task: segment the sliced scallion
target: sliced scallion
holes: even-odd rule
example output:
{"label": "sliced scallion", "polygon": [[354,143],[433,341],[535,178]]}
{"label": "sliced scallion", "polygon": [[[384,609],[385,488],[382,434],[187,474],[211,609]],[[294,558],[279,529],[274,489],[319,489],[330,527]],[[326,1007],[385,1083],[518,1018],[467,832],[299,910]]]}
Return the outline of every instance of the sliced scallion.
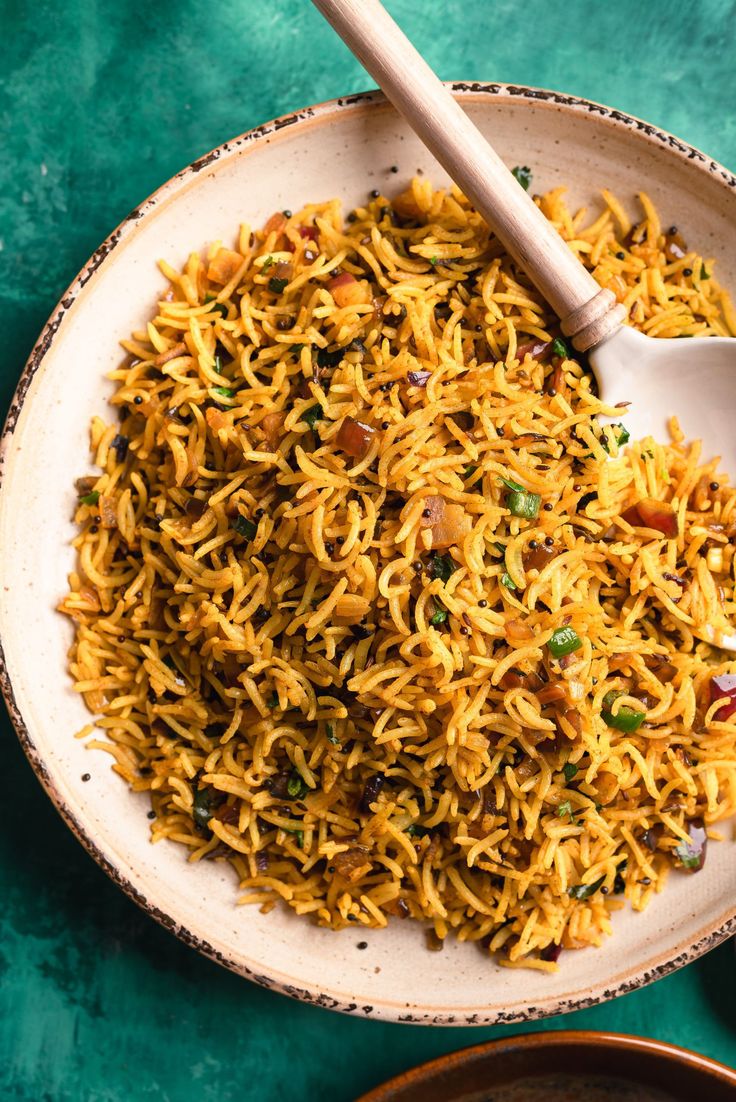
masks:
{"label": "sliced scallion", "polygon": [[601,715],[608,726],[626,733],[632,733],[638,729],[647,717],[645,712],[636,710],[626,705],[620,706],[616,712],[612,711],[614,704],[619,697],[626,695],[622,690],[610,690],[603,698]]}
{"label": "sliced scallion", "polygon": [[582,641],[575,630],[568,626],[555,629],[547,645],[553,657],[558,658],[568,655],[579,649],[582,645]]}
{"label": "sliced scallion", "polygon": [[541,499],[540,495],[524,490],[511,490],[506,496],[506,505],[512,515],[522,519],[526,519],[530,520],[538,517],[541,504]]}

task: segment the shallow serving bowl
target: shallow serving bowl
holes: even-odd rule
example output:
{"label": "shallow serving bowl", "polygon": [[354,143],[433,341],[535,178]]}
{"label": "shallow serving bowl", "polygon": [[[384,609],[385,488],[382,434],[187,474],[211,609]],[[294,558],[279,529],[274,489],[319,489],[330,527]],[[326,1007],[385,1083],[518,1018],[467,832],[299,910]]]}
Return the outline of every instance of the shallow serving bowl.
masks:
{"label": "shallow serving bowl", "polygon": [[[564,954],[557,975],[500,968],[475,946],[448,942],[442,954],[428,953],[419,925],[394,921],[387,931],[325,931],[280,909],[264,917],[254,908],[236,907],[237,886],[229,866],[188,864],[183,846],[149,843],[146,799],[132,795],[110,768],[108,755],[89,751],[73,735],[90,719],[65,672],[72,628],[55,610],[73,562],[74,477],[89,471],[88,424],[112,390],[104,375],[121,361],[118,341],[143,325],[165,285],[155,263],[162,256],[176,266],[214,238],[231,243],[242,220],[259,225],[275,210],[341,195],[347,208],[364,200],[369,189],[398,190],[419,170],[444,183],[444,174],[381,95],[372,92],[312,108],[254,130],[197,161],[131,214],[91,258],[52,316],[30,358],[12,405],[0,456],[0,546],[3,558],[0,609],[0,666],[6,698],[24,748],[45,788],[80,841],[118,884],[160,922],[206,954],[259,983],[326,1007],[396,1020],[437,1024],[479,1024],[527,1019],[583,1007],[647,983],[705,952],[736,927],[736,846],[731,839],[710,847],[707,866],[696,877],[673,873],[665,892],[641,915],[625,910],[614,917],[615,934],[601,949]],[[531,165],[535,191],[566,183],[574,203],[596,204],[599,187],[610,186],[634,213],[636,191],[645,188],[668,223],[676,222],[689,242],[717,262],[719,278],[736,286],[736,180],[704,155],[640,121],[582,100],[533,89],[475,84],[454,86],[463,105],[510,165]]]}
{"label": "shallow serving bowl", "polygon": [[635,1036],[601,1032],[550,1031],[500,1039],[445,1055],[401,1074],[364,1095],[359,1102],[493,1102],[499,1092],[508,1100],[511,1092],[516,1102],[529,1098],[523,1085],[536,1081],[535,1100],[560,1077],[568,1077],[569,1096],[587,1102],[586,1086],[592,1079],[611,1102],[690,1102],[698,1097],[711,1102],[731,1102],[736,1094],[736,1071],[707,1058],[674,1045]]}

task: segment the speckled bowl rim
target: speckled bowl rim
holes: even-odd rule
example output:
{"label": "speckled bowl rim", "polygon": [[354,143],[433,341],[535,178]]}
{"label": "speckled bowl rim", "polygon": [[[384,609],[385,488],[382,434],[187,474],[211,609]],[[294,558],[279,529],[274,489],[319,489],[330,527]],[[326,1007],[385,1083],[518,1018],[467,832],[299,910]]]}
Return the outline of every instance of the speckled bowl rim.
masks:
{"label": "speckled bowl rim", "polygon": [[[601,980],[584,995],[575,998],[552,996],[522,1010],[485,1012],[477,1006],[443,1011],[439,1006],[408,1008],[390,1000],[375,999],[372,1007],[357,1001],[347,1002],[341,992],[295,985],[284,972],[255,970],[242,959],[222,950],[157,906],[153,898],[138,888],[97,843],[88,826],[72,811],[55,785],[41,753],[31,737],[16,700],[0,638],[0,687],[21,745],[40,782],[70,829],[101,868],[138,906],[186,944],[220,964],[262,986],[329,1009],[412,1024],[451,1025],[483,1025],[527,1021],[586,1008],[639,988],[693,961],[736,932],[736,903],[716,920],[703,926],[695,938],[685,939],[666,952],[653,955],[646,965],[635,967],[612,987]],[[95,251],[59,301],[31,353],[14,393],[0,441],[0,493],[12,437],[33,379],[55,339],[78,294],[132,231],[139,221],[180,196],[208,166],[260,142],[274,142],[281,132],[327,124],[343,111],[363,111],[387,105],[382,92],[369,91],[326,101],[265,123],[225,143],[188,165],[133,210]],[[736,178],[724,166],[671,134],[643,120],[592,101],[551,90],[489,82],[448,82],[448,86],[461,102],[478,103],[488,96],[526,103],[572,115],[595,114],[604,124],[668,151],[713,178],[726,190],[736,189]]]}
{"label": "speckled bowl rim", "polygon": [[[535,1032],[503,1038],[461,1049],[426,1062],[401,1073],[358,1098],[355,1102],[401,1102],[403,1092],[408,1088],[414,1090],[431,1085],[437,1080],[451,1088],[449,1078],[458,1069],[474,1063],[483,1063],[488,1058],[501,1058],[508,1052],[524,1052],[529,1054],[529,1074],[533,1075],[545,1068],[535,1068],[532,1063],[535,1057],[549,1050],[586,1048],[592,1050],[617,1052],[623,1049],[662,1058],[669,1063],[703,1074],[703,1088],[710,1083],[736,1088],[736,1071],[722,1063],[680,1046],[640,1036],[608,1032],[562,1030],[558,1031]],[[611,1074],[607,1069],[603,1069],[603,1074]]]}

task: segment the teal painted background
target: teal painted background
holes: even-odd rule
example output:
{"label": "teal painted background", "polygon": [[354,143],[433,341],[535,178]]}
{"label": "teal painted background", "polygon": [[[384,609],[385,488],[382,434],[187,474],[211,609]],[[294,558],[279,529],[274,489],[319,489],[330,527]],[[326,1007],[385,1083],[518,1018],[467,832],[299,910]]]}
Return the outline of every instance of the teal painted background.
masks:
{"label": "teal painted background", "polygon": [[[166,934],[115,889],[71,837],[40,790],[4,717],[0,737],[4,818],[0,834],[0,1102],[228,1102],[232,1099],[348,1102],[379,1081],[417,1062],[516,1029],[432,1030],[354,1020],[304,1006],[256,988],[195,955]],[[0,401],[4,410],[34,339],[60,295],[90,253],[131,208],[184,164],[239,132],[298,107],[369,86],[370,81],[305,0],[223,0],[215,5],[186,0],[54,3],[0,0],[0,333]],[[476,78],[542,85],[600,100],[658,123],[736,170],[736,117],[733,84],[736,6],[731,0],[650,1],[546,0],[396,0],[388,5],[443,78]],[[678,1042],[736,1066],[736,960],[730,944],[671,977],[616,1002],[529,1027],[616,1029]]]}

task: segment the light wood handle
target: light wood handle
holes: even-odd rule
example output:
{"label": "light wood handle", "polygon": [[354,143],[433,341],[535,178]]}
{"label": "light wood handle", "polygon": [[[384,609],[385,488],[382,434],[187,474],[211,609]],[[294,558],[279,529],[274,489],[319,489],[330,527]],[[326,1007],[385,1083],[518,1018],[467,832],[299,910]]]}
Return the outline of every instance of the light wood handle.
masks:
{"label": "light wood handle", "polygon": [[563,331],[579,350],[589,349],[619,328],[625,314],[610,291],[602,290],[529,197],[454,98],[447,87],[442,84],[378,0],[312,0],[458,186],[478,210],[512,256],[520,264],[561,319]]}

